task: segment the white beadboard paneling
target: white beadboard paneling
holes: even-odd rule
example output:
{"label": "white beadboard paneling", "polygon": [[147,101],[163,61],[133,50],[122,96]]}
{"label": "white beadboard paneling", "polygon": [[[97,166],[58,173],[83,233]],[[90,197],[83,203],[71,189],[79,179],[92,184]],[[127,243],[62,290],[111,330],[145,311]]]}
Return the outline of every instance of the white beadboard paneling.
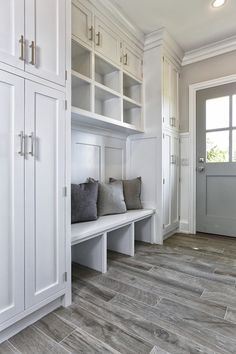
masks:
{"label": "white beadboard paneling", "polygon": [[189,156],[190,138],[189,133],[180,133],[180,154],[181,158],[180,163],[180,176],[181,180],[180,187],[180,232],[188,233],[190,231],[189,227],[190,223],[189,204],[190,199],[189,197],[191,192],[190,189],[190,154]]}

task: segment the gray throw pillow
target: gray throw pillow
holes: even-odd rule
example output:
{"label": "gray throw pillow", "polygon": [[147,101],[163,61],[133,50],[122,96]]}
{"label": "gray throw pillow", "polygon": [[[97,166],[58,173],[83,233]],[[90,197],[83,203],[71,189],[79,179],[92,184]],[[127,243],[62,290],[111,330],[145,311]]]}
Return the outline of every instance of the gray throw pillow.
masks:
{"label": "gray throw pillow", "polygon": [[98,212],[99,216],[109,215],[114,214],[118,214],[125,213],[127,210],[126,205],[124,199],[123,189],[123,185],[121,181],[114,181],[116,182],[105,184],[107,183],[103,183],[99,184],[98,203]]}
{"label": "gray throw pillow", "polygon": [[98,183],[96,182],[94,183],[86,183],[75,185],[77,184],[71,184],[71,222],[74,223],[97,220],[97,209],[98,187]]}
{"label": "gray throw pillow", "polygon": [[[131,210],[142,209],[141,196],[141,185],[142,181],[140,176],[136,178],[131,180],[123,180],[124,197],[127,209],[127,210]],[[112,182],[116,181],[115,179],[111,178],[110,177],[110,182]]]}

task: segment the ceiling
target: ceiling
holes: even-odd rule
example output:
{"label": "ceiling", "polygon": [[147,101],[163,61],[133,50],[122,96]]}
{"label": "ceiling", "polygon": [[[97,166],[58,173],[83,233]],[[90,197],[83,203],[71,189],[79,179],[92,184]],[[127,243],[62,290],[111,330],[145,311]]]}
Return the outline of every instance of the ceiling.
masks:
{"label": "ceiling", "polygon": [[146,34],[164,27],[175,39],[185,52],[195,49],[208,44],[228,38],[236,34],[236,0],[227,0],[225,5],[221,8],[214,9],[211,5],[212,0],[110,0],[114,5],[120,9],[122,13],[142,31]]}

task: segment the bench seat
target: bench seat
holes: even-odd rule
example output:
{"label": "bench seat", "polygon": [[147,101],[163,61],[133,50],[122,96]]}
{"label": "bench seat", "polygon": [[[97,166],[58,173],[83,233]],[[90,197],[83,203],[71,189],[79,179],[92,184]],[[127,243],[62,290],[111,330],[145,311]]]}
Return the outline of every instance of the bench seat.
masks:
{"label": "bench seat", "polygon": [[141,241],[153,243],[155,230],[154,223],[154,218],[155,210],[143,209],[141,210],[133,210],[123,214],[103,216],[98,219],[99,220],[73,224],[71,227],[71,234],[72,258],[73,262],[77,263],[104,273],[107,271],[107,249],[117,252],[125,254],[130,256],[134,256],[135,248],[135,239]]}

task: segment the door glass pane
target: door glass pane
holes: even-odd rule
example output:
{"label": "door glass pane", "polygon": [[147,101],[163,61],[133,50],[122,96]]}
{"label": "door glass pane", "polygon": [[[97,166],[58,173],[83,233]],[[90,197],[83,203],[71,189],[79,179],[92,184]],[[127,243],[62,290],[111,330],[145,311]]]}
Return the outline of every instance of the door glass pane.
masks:
{"label": "door glass pane", "polygon": [[233,95],[233,126],[236,127],[236,95]]}
{"label": "door glass pane", "polygon": [[236,162],[236,130],[233,130],[233,135],[232,150],[232,161],[235,162]]}
{"label": "door glass pane", "polygon": [[226,97],[222,97],[206,100],[206,129],[209,130],[214,129],[225,128],[229,127],[229,96],[224,96]]}
{"label": "door glass pane", "polygon": [[222,131],[218,132],[214,132],[206,133],[206,160],[208,163],[211,162],[215,163],[218,162],[229,162],[229,131]]}

